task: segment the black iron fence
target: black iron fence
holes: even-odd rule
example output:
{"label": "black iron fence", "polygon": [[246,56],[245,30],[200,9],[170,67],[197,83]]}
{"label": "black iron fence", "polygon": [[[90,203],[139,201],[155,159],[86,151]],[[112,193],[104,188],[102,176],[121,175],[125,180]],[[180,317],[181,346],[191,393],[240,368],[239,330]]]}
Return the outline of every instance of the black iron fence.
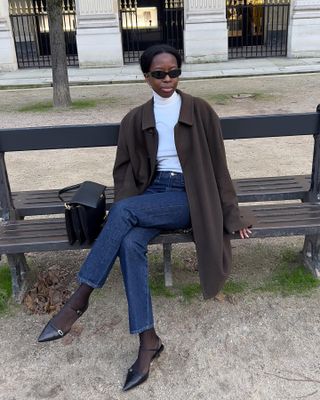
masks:
{"label": "black iron fence", "polygon": [[[19,68],[51,67],[51,51],[50,46],[48,18],[46,4],[46,0],[10,0],[9,3],[10,16],[15,44],[17,59]],[[78,62],[76,41],[75,4],[75,0],[64,0],[63,5],[63,22],[65,38],[67,58],[67,64],[70,66],[77,66]]]}
{"label": "black iron fence", "polygon": [[253,4],[244,0],[242,5],[238,0],[229,0],[226,10],[228,27],[229,58],[247,58],[262,57],[283,56],[287,56],[287,43],[289,18],[290,0],[264,0],[264,4]]}
{"label": "black iron fence", "polygon": [[138,61],[141,54],[146,48],[153,44],[166,43],[176,48],[183,57],[183,29],[184,25],[183,10],[183,0],[166,0],[156,1],[150,0],[146,1],[142,0],[120,0],[120,22],[122,33],[122,40],[124,63],[134,63]]}

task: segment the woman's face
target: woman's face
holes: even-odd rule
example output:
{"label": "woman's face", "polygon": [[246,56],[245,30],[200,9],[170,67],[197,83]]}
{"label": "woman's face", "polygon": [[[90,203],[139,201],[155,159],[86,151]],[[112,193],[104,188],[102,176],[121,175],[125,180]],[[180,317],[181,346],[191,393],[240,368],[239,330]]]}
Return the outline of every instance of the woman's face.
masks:
{"label": "woman's face", "polygon": [[162,53],[155,56],[152,61],[150,68],[149,73],[144,76],[147,82],[158,95],[165,98],[169,98],[173,94],[177,87],[179,79],[178,77],[170,78],[169,74],[164,76],[166,77],[160,79],[150,76],[150,72],[158,71],[162,71],[167,72],[178,69],[177,60],[172,54],[168,53]]}

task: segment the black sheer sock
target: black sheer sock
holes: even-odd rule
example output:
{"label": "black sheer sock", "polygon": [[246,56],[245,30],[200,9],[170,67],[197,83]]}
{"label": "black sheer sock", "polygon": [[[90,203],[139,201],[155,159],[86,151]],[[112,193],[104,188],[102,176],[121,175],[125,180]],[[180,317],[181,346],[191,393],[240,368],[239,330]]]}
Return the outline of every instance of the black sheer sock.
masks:
{"label": "black sheer sock", "polygon": [[[136,371],[137,371],[141,374],[147,373],[150,367],[150,364],[154,355],[161,345],[161,340],[157,335],[154,328],[145,331],[139,334],[140,342],[138,357],[132,367]],[[155,351],[149,351],[153,349]]]}
{"label": "black sheer sock", "polygon": [[81,284],[77,290],[73,294],[57,315],[53,317],[52,322],[55,328],[66,332],[71,328],[74,323],[80,316],[76,311],[84,312],[87,306],[89,298],[91,294],[94,289],[86,284]]}

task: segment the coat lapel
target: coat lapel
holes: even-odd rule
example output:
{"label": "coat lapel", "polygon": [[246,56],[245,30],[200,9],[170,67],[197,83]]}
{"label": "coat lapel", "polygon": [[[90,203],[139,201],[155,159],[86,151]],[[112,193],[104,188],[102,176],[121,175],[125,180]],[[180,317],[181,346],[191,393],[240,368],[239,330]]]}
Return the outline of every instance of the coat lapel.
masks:
{"label": "coat lapel", "polygon": [[156,160],[158,145],[158,136],[156,131],[154,114],[153,107],[153,98],[143,105],[142,110],[142,134],[144,135],[146,146],[148,156],[150,160],[150,165],[152,173],[153,174],[156,168]]}
{"label": "coat lapel", "polygon": [[177,93],[181,96],[181,108],[178,122],[181,123],[191,126],[193,125],[194,113],[193,100],[192,96],[189,95],[184,93],[177,89]]}

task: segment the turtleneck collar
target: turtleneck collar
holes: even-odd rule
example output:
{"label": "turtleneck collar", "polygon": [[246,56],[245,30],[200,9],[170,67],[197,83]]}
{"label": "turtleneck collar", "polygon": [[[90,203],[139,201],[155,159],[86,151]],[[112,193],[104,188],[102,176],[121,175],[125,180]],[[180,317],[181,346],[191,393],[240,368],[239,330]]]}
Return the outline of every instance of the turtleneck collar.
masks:
{"label": "turtleneck collar", "polygon": [[168,98],[160,97],[162,96],[158,95],[153,89],[153,94],[154,104],[157,105],[168,105],[176,102],[177,101],[178,101],[179,96],[177,92],[176,91]]}
{"label": "turtleneck collar", "polygon": [[[193,126],[194,112],[194,99],[192,96],[182,92],[177,88],[177,93],[181,98],[181,109],[179,118],[179,122],[180,122],[189,126]],[[147,130],[155,127],[154,110],[154,99],[152,98],[140,107],[142,107],[142,129]]]}

